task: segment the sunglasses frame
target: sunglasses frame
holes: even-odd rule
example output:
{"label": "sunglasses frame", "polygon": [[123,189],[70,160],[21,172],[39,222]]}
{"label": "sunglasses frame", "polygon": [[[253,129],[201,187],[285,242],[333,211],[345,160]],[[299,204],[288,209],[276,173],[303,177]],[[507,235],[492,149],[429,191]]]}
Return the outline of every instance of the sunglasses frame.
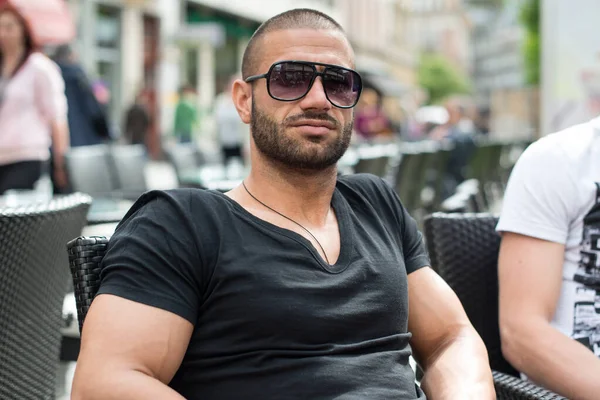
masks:
{"label": "sunglasses frame", "polygon": [[[327,99],[333,106],[343,109],[347,109],[355,107],[359,100],[363,89],[363,84],[361,75],[356,71],[352,69],[331,64],[294,60],[287,60],[283,61],[279,61],[271,65],[267,73],[263,74],[250,76],[243,81],[250,83],[263,78],[266,80],[267,91],[270,97],[276,100],[290,102],[299,100],[305,97],[310,91],[317,77],[321,76],[322,82],[324,79],[325,75],[328,70],[343,70],[355,73],[359,80],[360,86],[356,100],[351,106],[341,106],[334,103],[330,98],[323,82],[323,85],[323,89]],[[273,70],[276,66],[285,63],[292,63],[310,66],[313,70],[313,75],[306,91],[303,95],[292,99],[282,99],[275,96],[271,93],[270,84],[270,76]],[[316,66],[321,66],[325,67],[322,72],[317,70]]]}

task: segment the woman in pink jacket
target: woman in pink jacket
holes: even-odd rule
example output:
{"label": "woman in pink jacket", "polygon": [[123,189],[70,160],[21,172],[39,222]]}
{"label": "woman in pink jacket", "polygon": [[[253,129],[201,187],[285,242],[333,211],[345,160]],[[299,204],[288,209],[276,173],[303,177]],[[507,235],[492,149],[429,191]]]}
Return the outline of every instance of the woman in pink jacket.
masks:
{"label": "woman in pink jacket", "polygon": [[64,155],[69,145],[69,137],[67,121],[67,108],[63,81],[58,68],[50,59],[37,51],[30,26],[24,17],[11,5],[0,6],[0,195],[10,189],[32,189],[36,182],[49,167],[50,154],[49,149],[54,149],[52,170],[54,181],[58,187],[65,187],[67,183],[64,165]]}

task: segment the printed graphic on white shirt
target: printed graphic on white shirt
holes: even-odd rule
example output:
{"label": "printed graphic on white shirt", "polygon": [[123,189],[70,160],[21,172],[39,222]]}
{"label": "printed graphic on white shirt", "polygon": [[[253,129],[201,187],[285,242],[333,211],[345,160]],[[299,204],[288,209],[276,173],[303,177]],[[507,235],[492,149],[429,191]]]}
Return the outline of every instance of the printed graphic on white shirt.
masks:
{"label": "printed graphic on white shirt", "polygon": [[596,201],[589,213],[584,217],[583,236],[581,244],[580,259],[577,271],[574,276],[574,281],[583,285],[576,289],[574,311],[573,337],[600,357],[600,184],[596,183],[597,190]]}

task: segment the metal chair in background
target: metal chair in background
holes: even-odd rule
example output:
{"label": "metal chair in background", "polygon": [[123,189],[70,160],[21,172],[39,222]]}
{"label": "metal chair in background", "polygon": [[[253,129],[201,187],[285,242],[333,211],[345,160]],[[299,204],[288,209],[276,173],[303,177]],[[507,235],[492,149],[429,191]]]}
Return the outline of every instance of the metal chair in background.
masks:
{"label": "metal chair in background", "polygon": [[353,167],[355,173],[367,173],[375,175],[382,178],[385,177],[390,159],[390,155],[379,155],[381,156],[359,158],[358,162]]}
{"label": "metal chair in background", "polygon": [[192,143],[193,144],[176,144],[165,148],[165,154],[168,161],[173,167],[176,173],[179,185],[182,186],[189,186],[189,184],[183,181],[182,178],[188,170],[196,170],[206,163],[203,155],[199,150],[196,145]]}
{"label": "metal chair in background", "polygon": [[111,161],[115,181],[116,190],[122,193],[122,197],[132,199],[136,199],[148,189],[145,173],[145,169],[147,162],[147,155],[144,145],[118,145],[111,147],[109,156]]}
{"label": "metal chair in background", "polygon": [[109,155],[110,146],[106,145],[88,146],[70,148],[65,157],[68,178],[73,191],[89,194],[93,197],[98,196],[104,196],[117,190],[117,185],[113,175],[113,167]]}

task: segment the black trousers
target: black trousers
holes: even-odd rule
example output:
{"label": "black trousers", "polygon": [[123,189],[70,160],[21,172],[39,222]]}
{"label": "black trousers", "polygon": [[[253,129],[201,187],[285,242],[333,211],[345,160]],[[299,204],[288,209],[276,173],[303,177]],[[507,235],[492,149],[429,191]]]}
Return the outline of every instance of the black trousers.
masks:
{"label": "black trousers", "polygon": [[33,189],[36,182],[42,175],[45,171],[46,162],[41,161],[24,161],[8,164],[0,165],[0,195],[4,194],[5,191],[13,189]]}

